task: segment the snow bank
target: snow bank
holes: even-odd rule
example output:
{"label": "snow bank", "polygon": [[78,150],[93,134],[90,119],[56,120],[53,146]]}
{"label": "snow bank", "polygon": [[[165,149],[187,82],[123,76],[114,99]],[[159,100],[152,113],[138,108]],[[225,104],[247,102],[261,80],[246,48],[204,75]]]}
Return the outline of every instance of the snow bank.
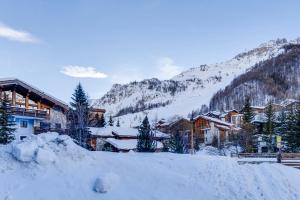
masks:
{"label": "snow bank", "polygon": [[11,152],[14,157],[19,161],[24,162],[35,162],[42,165],[45,165],[56,162],[56,153],[63,151],[73,151],[76,146],[70,137],[63,135],[61,136],[57,133],[50,132],[38,135],[34,135],[21,141],[13,143]]}
{"label": "snow bank", "polygon": [[[19,161],[12,156],[10,148],[0,145],[0,199],[9,199],[13,200],[34,199],[52,200],[57,199],[80,200],[84,199],[91,200],[103,199],[108,200],[120,199],[125,200],[171,200],[196,200],[200,199],[211,200],[225,199],[236,200],[264,200],[300,200],[300,170],[278,164],[265,163],[252,165],[248,164],[239,165],[236,158],[231,158],[223,156],[211,156],[199,154],[192,155],[188,154],[158,153],[135,153],[123,154],[108,152],[93,152],[85,150],[73,143],[69,137],[48,135],[40,135],[18,144],[13,145],[19,149],[14,148],[15,152],[19,151],[17,155],[30,164]],[[55,157],[48,160],[43,159],[53,156]],[[29,146],[28,141],[34,143]]]}
{"label": "snow bank", "polygon": [[120,180],[119,181],[119,176],[113,173],[109,173],[102,177],[97,178],[94,184],[94,188],[93,188],[95,192],[102,193],[106,193],[111,190],[118,185]]}

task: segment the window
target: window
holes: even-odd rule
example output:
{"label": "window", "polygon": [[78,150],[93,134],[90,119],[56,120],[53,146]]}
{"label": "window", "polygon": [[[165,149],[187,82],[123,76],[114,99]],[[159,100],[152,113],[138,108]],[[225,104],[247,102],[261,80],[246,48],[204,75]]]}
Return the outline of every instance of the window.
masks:
{"label": "window", "polygon": [[28,122],[26,121],[21,121],[20,123],[20,127],[23,128],[27,128],[28,126]]}
{"label": "window", "polygon": [[20,140],[22,140],[26,138],[28,136],[20,136]]}

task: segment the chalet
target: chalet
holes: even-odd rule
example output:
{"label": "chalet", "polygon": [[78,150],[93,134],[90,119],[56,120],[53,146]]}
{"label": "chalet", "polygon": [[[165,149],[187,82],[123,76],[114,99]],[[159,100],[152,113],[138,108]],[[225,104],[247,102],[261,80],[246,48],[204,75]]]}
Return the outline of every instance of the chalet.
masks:
{"label": "chalet", "polygon": [[186,133],[190,133],[190,132],[192,128],[192,122],[189,120],[185,118],[178,118],[173,121],[169,122],[166,122],[162,124],[159,124],[157,127],[158,130],[164,133],[166,133],[170,135],[172,134],[179,133],[183,135]]}
{"label": "chalet", "polygon": [[[136,139],[122,139],[108,138],[104,140],[103,141],[103,149],[101,150],[116,152],[124,152],[135,151],[137,150],[137,146],[138,140]],[[157,141],[157,146],[155,151],[158,152],[162,151],[163,147],[163,144],[159,141]]]}
{"label": "chalet", "polygon": [[89,125],[92,127],[96,127],[97,125],[97,119],[102,117],[102,115],[103,117],[106,111],[105,109],[97,108],[92,107],[89,111]]}
{"label": "chalet", "polygon": [[231,133],[232,134],[236,133],[239,129],[240,128],[236,128],[234,124],[223,121],[219,119],[203,115],[201,115],[195,118],[195,134],[201,136],[199,137],[203,139],[203,143],[208,144],[212,144],[213,142],[213,138],[216,137],[218,141],[218,145],[229,141],[229,137]]}
{"label": "chalet", "polygon": [[11,102],[13,119],[16,124],[17,129],[15,133],[15,139],[20,140],[32,134],[37,134],[43,132],[54,131],[62,133],[66,128],[67,121],[66,117],[66,113],[68,110],[68,105],[52,96],[30,85],[25,82],[18,79],[10,78],[5,79],[0,79],[0,100],[6,94]]}
{"label": "chalet", "polygon": [[[106,148],[108,144],[106,143],[110,143],[109,146],[113,145],[111,141],[113,141],[117,144],[118,140],[121,146],[127,144],[133,144],[137,139],[139,134],[138,129],[132,128],[119,127],[107,126],[109,127],[97,128],[90,128],[91,134],[89,144],[92,148],[94,150],[101,150],[106,149]],[[155,135],[154,139],[158,142],[160,143],[164,140],[169,138],[170,137],[166,134],[159,131],[155,131],[154,133]],[[113,148],[112,149],[113,151],[117,151],[117,150]],[[129,149],[132,150],[136,150],[133,148]],[[122,149],[123,148],[119,149],[121,151]],[[114,146],[115,148],[118,146]],[[133,145],[135,148],[136,146]]]}
{"label": "chalet", "polygon": [[222,120],[222,121],[234,124],[237,127],[241,127],[242,123],[243,114],[236,110],[229,110],[227,111],[221,112],[215,111],[211,111],[205,114],[205,116],[206,116]]}

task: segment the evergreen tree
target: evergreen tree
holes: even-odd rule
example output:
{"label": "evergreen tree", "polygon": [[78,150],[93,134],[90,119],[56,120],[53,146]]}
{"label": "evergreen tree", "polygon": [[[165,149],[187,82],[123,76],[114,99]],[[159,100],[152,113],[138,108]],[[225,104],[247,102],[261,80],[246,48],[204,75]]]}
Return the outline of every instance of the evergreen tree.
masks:
{"label": "evergreen tree", "polygon": [[80,82],[75,89],[74,93],[73,94],[71,100],[72,98],[72,102],[70,103],[73,108],[74,108],[75,110],[78,105],[83,105],[88,106],[88,97],[83,88]]}
{"label": "evergreen tree", "polygon": [[109,119],[109,126],[113,126],[114,124],[114,122],[112,116],[110,116]]}
{"label": "evergreen tree", "polygon": [[171,152],[176,153],[182,153],[180,154],[184,153],[184,144],[183,139],[179,132],[177,131],[176,133],[171,135],[170,141],[169,143],[169,147],[171,151]]}
{"label": "evergreen tree", "polygon": [[251,123],[254,117],[254,115],[251,107],[250,98],[248,95],[245,99],[245,102],[243,108],[243,120],[241,128],[242,128],[239,132],[237,138],[236,136],[237,142],[236,144],[240,145],[243,148],[245,152],[253,152],[254,146],[254,138],[255,130],[256,126]]}
{"label": "evergreen tree", "polygon": [[117,125],[115,126],[120,127],[120,122],[118,118],[117,123]]}
{"label": "evergreen tree", "polygon": [[143,121],[139,128],[138,141],[137,146],[137,150],[140,152],[154,152],[156,148],[157,144],[155,140],[154,139],[154,135],[151,129],[148,119],[148,117],[146,116]]}
{"label": "evergreen tree", "polygon": [[104,115],[101,115],[100,120],[99,124],[100,122],[100,127],[105,127],[106,125],[105,119]]}
{"label": "evergreen tree", "polygon": [[250,98],[248,95],[245,99],[245,101],[243,109],[243,122],[246,123],[251,123],[251,122],[253,119],[254,115],[251,107]]}
{"label": "evergreen tree", "polygon": [[273,102],[269,101],[265,111],[266,122],[264,126],[264,134],[268,135],[269,138],[268,141],[269,150],[271,151],[273,149],[272,144],[272,136],[273,136],[276,124],[275,123],[276,118],[275,113],[273,109],[272,103]]}
{"label": "evergreen tree", "polygon": [[295,109],[291,108],[288,113],[287,120],[287,132],[284,138],[285,141],[287,146],[287,151],[294,152],[298,152],[300,148],[300,107],[298,104]]}
{"label": "evergreen tree", "polygon": [[283,110],[282,110],[279,115],[278,118],[278,125],[277,125],[275,130],[281,135],[284,136],[286,135],[288,127],[288,121],[286,112]]}
{"label": "evergreen tree", "polygon": [[74,93],[72,96],[72,101],[70,104],[72,107],[69,112],[68,118],[69,118],[70,123],[69,127],[70,131],[70,134],[81,146],[86,147],[90,134],[89,127],[88,129],[89,119],[89,108],[88,97],[82,87],[80,83],[79,83],[76,88]]}
{"label": "evergreen tree", "polygon": [[5,144],[9,143],[13,140],[14,140],[14,133],[16,129],[14,128],[15,124],[12,119],[11,111],[11,107],[10,102],[7,95],[5,94],[3,99],[0,99],[0,144]]}
{"label": "evergreen tree", "polygon": [[295,130],[294,126],[296,123],[295,112],[293,108],[291,108],[288,110],[287,117],[287,130],[285,135],[284,136],[284,140],[286,144],[287,148],[287,151],[292,152],[296,149],[295,138]]}

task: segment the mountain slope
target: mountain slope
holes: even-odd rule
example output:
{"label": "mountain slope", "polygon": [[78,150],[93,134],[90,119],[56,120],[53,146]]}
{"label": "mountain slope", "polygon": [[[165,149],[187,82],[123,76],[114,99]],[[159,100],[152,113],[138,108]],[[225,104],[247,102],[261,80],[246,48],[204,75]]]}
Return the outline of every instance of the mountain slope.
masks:
{"label": "mountain slope", "polygon": [[102,107],[106,109],[108,115],[118,116],[122,124],[129,126],[135,126],[139,124],[146,112],[151,119],[160,118],[168,118],[176,114],[185,116],[193,110],[199,109],[204,104],[208,104],[213,95],[219,90],[224,88],[236,77],[244,73],[257,63],[267,60],[280,54],[284,51],[282,47],[290,43],[298,43],[299,40],[289,42],[285,39],[279,39],[270,41],[259,46],[259,47],[247,52],[242,53],[225,62],[209,65],[205,65],[187,70],[176,76],[170,80],[161,81],[157,79],[150,79],[139,82],[133,82],[129,84],[121,85],[117,84],[100,99],[95,101],[94,105],[98,107]]}
{"label": "mountain slope", "polygon": [[250,96],[252,100],[252,104],[258,106],[264,106],[270,99],[276,103],[279,103],[286,99],[297,99],[300,94],[300,44],[291,44],[284,46],[285,52],[278,56],[255,65],[251,70],[233,80],[231,84],[224,89],[215,94],[210,103],[210,107],[212,110],[229,109],[240,109],[243,105],[244,100],[246,96]]}

